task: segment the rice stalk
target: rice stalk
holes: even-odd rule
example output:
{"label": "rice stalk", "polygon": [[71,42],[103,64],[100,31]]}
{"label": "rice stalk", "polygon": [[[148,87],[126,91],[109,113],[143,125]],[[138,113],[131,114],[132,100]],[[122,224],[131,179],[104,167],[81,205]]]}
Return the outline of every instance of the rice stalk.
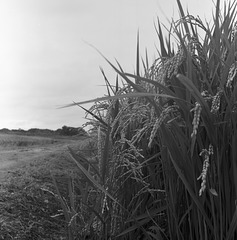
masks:
{"label": "rice stalk", "polygon": [[[99,52],[104,59],[116,71],[116,91],[106,78],[108,96],[72,104],[67,106],[80,105],[87,102],[97,102],[91,109],[94,125],[99,133],[98,157],[101,161],[100,166],[99,181],[95,178],[96,172],[90,173],[73,157],[74,161],[84,174],[87,180],[99,194],[97,208],[93,210],[98,216],[91,218],[102,223],[100,234],[105,237],[111,236],[120,239],[150,239],[158,237],[165,239],[235,239],[237,235],[236,228],[237,224],[235,199],[237,195],[235,151],[236,139],[236,102],[237,96],[235,52],[236,28],[234,24],[236,13],[236,3],[224,4],[224,13],[220,12],[220,1],[217,0],[212,24],[204,23],[200,18],[184,13],[181,2],[177,0],[180,16],[180,20],[172,22],[166,38],[158,19],[156,30],[160,47],[158,57],[149,68],[147,59],[142,61],[144,69],[144,75],[140,67],[139,34],[137,37],[136,74],[125,73],[117,61],[117,67]],[[175,44],[171,44],[171,35],[175,40]]]}

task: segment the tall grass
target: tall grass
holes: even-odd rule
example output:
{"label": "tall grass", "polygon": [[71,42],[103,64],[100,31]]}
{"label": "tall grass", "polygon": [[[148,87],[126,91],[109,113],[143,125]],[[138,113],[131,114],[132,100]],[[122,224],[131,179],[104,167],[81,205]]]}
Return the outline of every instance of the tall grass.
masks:
{"label": "tall grass", "polygon": [[[92,117],[91,123],[98,133],[98,153],[96,157],[97,163],[92,165],[91,160],[70,151],[73,160],[82,173],[84,180],[81,202],[87,209],[86,227],[91,239],[203,239],[228,240],[237,238],[237,210],[236,206],[237,180],[236,148],[237,144],[237,91],[236,76],[237,72],[236,53],[237,34],[235,22],[236,12],[236,3],[225,3],[222,13],[220,9],[220,0],[216,1],[212,24],[208,24],[189,14],[185,15],[180,1],[177,0],[180,16],[178,21],[172,22],[168,32],[164,33],[161,23],[157,21],[156,29],[159,42],[159,57],[149,66],[148,56],[141,60],[139,54],[139,40],[137,44],[136,74],[125,73],[120,64],[114,65],[104,57],[118,75],[114,87],[107,79],[103,71],[108,93],[106,97],[90,100],[95,102],[94,106],[87,111]],[[67,106],[80,106],[85,102],[79,102]],[[170,39],[175,39],[175,46]]]}

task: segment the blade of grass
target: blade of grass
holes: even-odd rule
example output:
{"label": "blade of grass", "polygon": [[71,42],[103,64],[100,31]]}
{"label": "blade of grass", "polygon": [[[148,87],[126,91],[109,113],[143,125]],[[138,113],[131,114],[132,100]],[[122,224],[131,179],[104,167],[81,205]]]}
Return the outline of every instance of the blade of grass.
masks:
{"label": "blade of grass", "polygon": [[107,93],[108,91],[108,96],[111,96],[110,91],[111,89],[114,95],[115,93],[112,87],[105,74],[104,70],[100,67],[100,70],[103,76],[106,83]]}
{"label": "blade of grass", "polygon": [[[67,204],[65,200],[63,198],[59,190],[58,185],[55,178],[51,172],[50,173],[51,177],[53,181],[54,186],[56,190],[58,198],[61,204],[62,209],[64,214],[65,219],[67,224],[69,224],[71,220],[71,217],[69,213],[69,209]],[[73,236],[72,231],[70,226],[68,226],[68,238],[69,240],[73,240]]]}
{"label": "blade of grass", "polygon": [[115,202],[119,204],[120,205],[113,196],[109,193],[108,192],[104,187],[100,185],[88,171],[84,168],[82,164],[79,163],[76,159],[76,157],[73,151],[70,150],[70,147],[69,150],[71,158],[73,161],[82,172],[89,182],[95,187],[101,191],[111,199]]}
{"label": "blade of grass", "polygon": [[156,215],[166,210],[167,208],[166,204],[165,206],[163,206],[157,209],[149,210],[148,211],[148,212],[135,217],[131,219],[128,219],[127,218],[126,223],[133,222],[135,220],[140,221],[147,218],[152,217],[158,216]]}
{"label": "blade of grass", "polygon": [[229,229],[227,233],[226,240],[230,240],[233,239],[233,236],[236,232],[237,226],[237,207],[236,207],[231,223]]}
{"label": "blade of grass", "polygon": [[101,161],[101,177],[102,185],[104,185],[106,180],[106,177],[108,169],[109,159],[110,143],[110,130],[108,130],[106,134],[106,137],[104,145],[103,153]]}
{"label": "blade of grass", "polygon": [[[127,98],[147,97],[151,98],[152,97],[159,97],[170,98],[175,99],[176,97],[171,95],[163,94],[154,93],[142,92],[133,92],[129,93],[120,95],[110,96],[102,97],[88,100],[79,102],[75,102],[71,104],[66,105],[59,108],[65,108],[74,106],[79,105],[95,102],[98,102],[108,100],[113,100]],[[90,115],[91,113],[90,111],[83,108],[84,111],[85,109]],[[83,107],[79,106],[80,107],[82,108]],[[98,118],[97,120],[99,120]],[[93,116],[94,118],[94,115]]]}
{"label": "blade of grass", "polygon": [[[181,18],[183,18],[184,20],[185,16],[182,5],[180,1],[181,0],[176,0],[177,2],[178,7],[180,12]],[[182,21],[182,22],[184,25],[186,32],[186,33],[188,36],[189,38],[191,36],[190,33],[187,22],[186,21]]]}
{"label": "blade of grass", "polygon": [[[140,75],[140,61],[139,46],[139,32],[138,30],[137,37],[137,52],[136,56],[137,54],[136,59],[136,75],[139,77]],[[141,83],[139,81],[139,79],[138,77],[135,82],[137,84]]]}
{"label": "blade of grass", "polygon": [[[62,108],[66,107],[77,106],[81,108],[89,114],[91,115],[96,119],[103,125],[108,128],[109,126],[104,120],[96,115],[92,112],[81,106],[79,105],[84,103],[82,102],[83,103],[79,103],[73,102],[75,103],[62,107]],[[88,102],[89,101],[85,102],[88,103]]]}
{"label": "blade of grass", "polygon": [[71,153],[72,151],[74,155],[73,155],[75,159],[76,160],[80,163],[81,162],[83,163],[84,162],[89,165],[98,176],[99,176],[99,172],[98,170],[94,165],[94,163],[92,163],[79,152],[76,154],[69,146],[68,148]]}
{"label": "blade of grass", "polygon": [[165,50],[164,39],[163,34],[161,28],[160,22],[158,18],[157,19],[158,30],[156,25],[154,26],[158,37],[159,38],[160,48],[160,52],[161,50],[160,55],[163,57],[167,57],[168,55],[166,49]]}

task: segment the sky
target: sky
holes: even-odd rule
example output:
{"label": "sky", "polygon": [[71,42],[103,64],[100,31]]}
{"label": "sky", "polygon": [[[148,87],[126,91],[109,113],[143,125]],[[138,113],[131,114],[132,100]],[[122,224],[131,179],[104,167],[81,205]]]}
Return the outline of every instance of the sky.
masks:
{"label": "sky", "polygon": [[[76,127],[80,127],[86,122],[84,111],[78,107],[64,108],[57,108],[74,102],[82,101],[104,96],[106,90],[103,77],[100,71],[101,66],[112,85],[115,81],[116,74],[106,62],[89,44],[91,44],[101,51],[108,59],[114,63],[116,58],[125,71],[133,73],[135,68],[137,33],[139,29],[141,57],[147,51],[151,62],[157,55],[156,48],[158,44],[157,37],[154,26],[158,17],[165,25],[169,26],[167,19],[178,19],[178,12],[175,0],[102,0],[98,1],[94,0],[0,0],[0,114],[0,128],[17,129],[43,128],[54,129],[60,128],[64,125]],[[211,19],[213,4],[212,0],[181,0],[184,9],[188,9],[190,13],[195,16],[199,15],[203,19]],[[91,105],[85,105],[88,109]]]}

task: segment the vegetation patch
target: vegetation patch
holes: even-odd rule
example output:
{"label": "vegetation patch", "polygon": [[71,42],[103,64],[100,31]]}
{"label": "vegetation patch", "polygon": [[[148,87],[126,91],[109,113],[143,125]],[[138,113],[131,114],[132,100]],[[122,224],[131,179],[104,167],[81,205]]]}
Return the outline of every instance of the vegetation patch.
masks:
{"label": "vegetation patch", "polygon": [[[157,59],[150,64],[148,56],[140,59],[139,48],[139,35],[137,43],[136,69],[135,74],[126,73],[118,62],[113,64],[99,52],[118,75],[114,83],[109,82],[103,71],[107,89],[107,96],[82,102],[74,103],[67,106],[80,106],[85,103],[94,102],[92,108],[86,111],[92,118],[90,123],[97,134],[97,166],[89,163],[89,167],[84,164],[90,160],[71,151],[71,158],[83,174],[84,181],[90,186],[81,192],[83,208],[79,209],[87,219],[82,237],[89,233],[90,239],[212,239],[219,240],[224,239],[233,240],[237,238],[237,211],[236,207],[237,185],[236,179],[237,173],[236,157],[237,133],[236,71],[237,67],[236,56],[237,29],[236,24],[236,1],[223,3],[223,12],[221,6],[222,2],[217,0],[213,14],[213,22],[209,23],[183,11],[181,2],[177,0],[180,15],[180,19],[171,22],[169,27],[164,28],[158,19],[156,27],[159,44]],[[66,217],[70,220],[70,215],[64,211]],[[69,239],[74,239],[72,233]],[[71,219],[75,220],[76,213]]]}
{"label": "vegetation patch", "polygon": [[[31,160],[26,162],[19,167],[9,170],[7,176],[1,184],[0,205],[0,239],[17,239],[21,240],[32,239],[67,239],[67,224],[62,213],[61,206],[52,179],[53,175],[60,187],[60,194],[66,198],[68,198],[68,189],[67,185],[68,179],[75,179],[79,174],[75,166],[70,160],[66,150],[62,150],[43,156],[35,157]],[[80,148],[80,141],[75,141],[72,143],[69,139],[69,144],[75,151]],[[24,136],[18,137],[20,139]],[[11,136],[9,136],[10,141]]]}

